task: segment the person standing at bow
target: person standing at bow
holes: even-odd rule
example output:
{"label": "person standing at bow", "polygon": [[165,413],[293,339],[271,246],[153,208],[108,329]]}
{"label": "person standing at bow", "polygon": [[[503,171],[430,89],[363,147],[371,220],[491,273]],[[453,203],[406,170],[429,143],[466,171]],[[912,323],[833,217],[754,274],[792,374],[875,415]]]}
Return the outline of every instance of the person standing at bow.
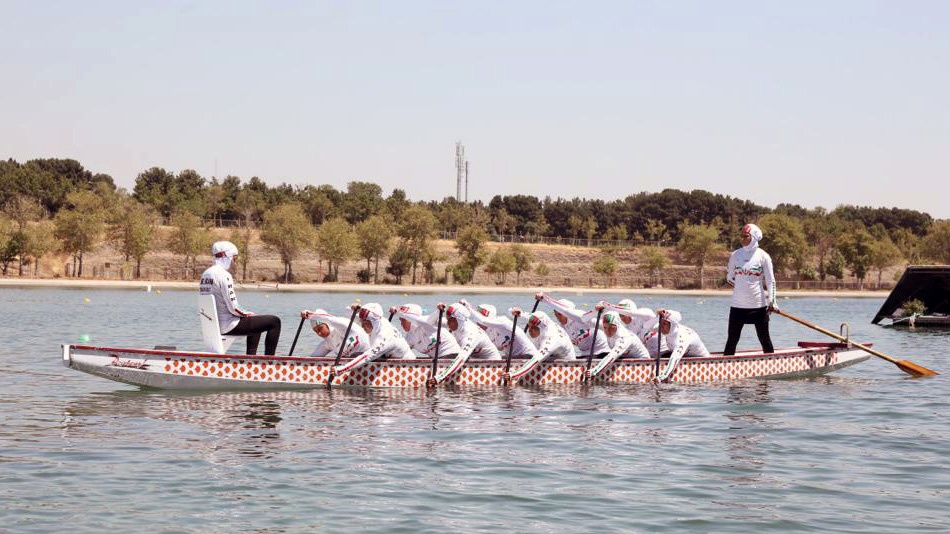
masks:
{"label": "person standing at bow", "polygon": [[733,288],[728,327],[728,336],[723,355],[734,355],[744,324],[753,324],[764,353],[773,353],[774,349],[769,332],[769,313],[779,308],[775,305],[776,287],[771,257],[757,245],[764,235],[756,224],[747,224],[741,229],[740,240],[742,247],[734,251],[730,257],[727,270],[727,281]]}
{"label": "person standing at bow", "polygon": [[200,281],[200,294],[205,295],[209,294],[214,296],[221,334],[229,336],[246,336],[246,355],[256,355],[262,332],[266,332],[265,345],[265,355],[275,355],[281,329],[281,322],[278,317],[271,315],[256,315],[240,308],[235,294],[232,274],[233,260],[238,254],[238,248],[229,241],[217,241],[212,246],[213,265],[202,274]]}

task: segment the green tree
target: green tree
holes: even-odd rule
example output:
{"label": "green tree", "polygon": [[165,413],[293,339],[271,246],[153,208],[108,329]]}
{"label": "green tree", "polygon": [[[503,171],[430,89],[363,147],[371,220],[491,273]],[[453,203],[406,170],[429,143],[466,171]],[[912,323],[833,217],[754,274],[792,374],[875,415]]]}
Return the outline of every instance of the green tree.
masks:
{"label": "green tree", "polygon": [[126,262],[133,258],[136,262],[134,278],[141,278],[141,261],[151,249],[159,217],[153,208],[144,205],[130,197],[124,197],[116,205],[110,217],[112,226],[109,233],[109,239],[118,251],[123,254]]}
{"label": "green tree", "polygon": [[37,277],[40,273],[40,261],[45,255],[55,251],[59,248],[60,243],[55,234],[56,229],[54,223],[49,220],[43,220],[36,223],[26,228],[25,233],[25,245],[22,251],[23,255],[27,256],[33,259],[33,275]]}
{"label": "green tree", "polygon": [[105,229],[106,214],[101,198],[93,193],[86,191],[79,191],[68,194],[66,200],[67,209],[63,209],[58,212],[54,220],[56,237],[62,240],[63,250],[72,255],[78,267],[75,274],[80,278],[83,273],[83,258],[86,253],[94,250],[101,240]]}
{"label": "green tree", "polygon": [[412,260],[410,257],[409,246],[405,241],[401,241],[389,256],[389,264],[386,269],[386,272],[396,277],[396,283],[402,285],[402,277],[409,273],[409,271],[412,266]]}
{"label": "green tree", "polygon": [[435,238],[437,221],[435,217],[430,210],[423,206],[416,205],[406,208],[403,213],[401,221],[397,227],[397,235],[404,240],[412,268],[412,285],[416,284],[417,267],[430,241]]}
{"label": "green tree", "polygon": [[605,287],[611,287],[611,278],[616,272],[619,266],[619,261],[612,255],[608,254],[604,254],[597,257],[594,261],[592,267],[595,272],[604,276]]}
{"label": "green tree", "polygon": [[237,259],[239,265],[241,266],[242,272],[240,280],[243,282],[247,280],[247,267],[251,257],[250,247],[252,239],[252,232],[248,226],[243,228],[233,228],[228,239],[238,248],[239,253]]}
{"label": "green tree", "polygon": [[924,238],[923,237],[922,246],[923,254],[928,258],[936,262],[943,264],[950,264],[950,220],[941,220],[933,224]]}
{"label": "green tree", "polygon": [[606,240],[627,241],[628,237],[628,233],[627,228],[623,225],[618,224],[610,227],[605,231],[603,238]]}
{"label": "green tree", "polygon": [[820,280],[824,281],[829,273],[827,271],[827,263],[829,259],[829,255],[834,249],[840,235],[846,231],[846,223],[836,216],[827,214],[823,208],[818,208],[807,215],[803,222],[803,228],[807,241],[811,246],[818,261],[817,266]]}
{"label": "green tree", "polygon": [[[314,245],[314,229],[299,203],[287,203],[276,207],[265,214],[263,227],[260,234],[261,240],[267,248],[278,253],[284,266],[283,278],[285,283],[289,283],[293,280],[292,263],[299,257],[301,253]],[[349,225],[343,223],[349,234]]]}
{"label": "green tree", "polygon": [[809,247],[802,224],[799,220],[783,214],[772,213],[762,216],[758,223],[762,230],[764,235],[761,246],[766,249],[772,260],[775,273],[780,276],[789,270],[801,271],[805,266]]}
{"label": "green tree", "polygon": [[374,283],[378,285],[378,273],[379,261],[382,256],[387,255],[391,247],[394,234],[392,230],[392,224],[381,215],[374,215],[356,225],[356,233],[360,255],[367,260],[367,272],[371,266],[371,261],[375,260]]}
{"label": "green tree", "polygon": [[382,196],[382,190],[379,185],[370,182],[352,181],[347,184],[347,191],[343,196],[342,212],[345,219],[351,224],[355,224],[365,220],[372,216],[380,213],[385,208],[385,202]]}
{"label": "green tree", "polygon": [[683,224],[680,229],[680,239],[678,245],[678,249],[686,259],[698,267],[700,284],[700,289],[704,288],[704,272],[707,261],[714,256],[723,253],[724,247],[718,242],[719,236],[719,231],[711,225],[701,225]]}
{"label": "green tree", "polygon": [[204,253],[209,249],[211,242],[210,230],[204,226],[201,219],[191,211],[183,210],[175,213],[171,220],[172,232],[168,239],[167,246],[170,251],[185,258],[184,267],[186,273],[189,268],[196,270],[196,256]]}
{"label": "green tree", "polygon": [[481,227],[473,225],[469,225],[459,230],[457,237],[455,247],[460,255],[460,263],[466,265],[471,268],[473,275],[478,266],[485,263],[487,254],[485,247],[489,237],[486,231]]}
{"label": "green tree", "polygon": [[27,245],[27,229],[31,223],[41,220],[45,215],[46,211],[40,202],[33,198],[22,194],[15,194],[3,205],[3,210],[6,214],[16,225],[16,233],[13,237],[14,248],[9,252],[15,253],[19,260],[18,273],[22,277],[24,264],[28,256],[24,250]]}
{"label": "green tree", "polygon": [[500,281],[503,285],[506,282],[507,274],[514,271],[516,266],[516,261],[515,257],[508,248],[496,248],[490,255],[486,267],[486,272],[490,274],[500,275]]}
{"label": "green tree", "polygon": [[434,243],[430,242],[427,246],[422,255],[420,261],[423,268],[423,275],[425,283],[432,284],[435,282],[435,262],[444,261],[448,258],[439,252]]}
{"label": "green tree", "polygon": [[660,284],[660,273],[671,263],[663,249],[657,246],[646,246],[641,249],[641,259],[640,268],[648,273],[651,280],[651,284],[655,286]]}
{"label": "green tree", "polygon": [[543,262],[539,262],[535,268],[535,274],[542,278],[542,284],[546,276],[551,272],[547,264]]}
{"label": "green tree", "polygon": [[826,273],[836,278],[840,282],[844,277],[844,271],[847,262],[844,256],[837,248],[833,248],[829,253],[826,268]]}
{"label": "green tree", "polygon": [[848,268],[858,280],[859,284],[859,289],[863,287],[864,280],[868,270],[871,266],[873,243],[874,245],[874,237],[862,226],[858,226],[853,230],[844,234],[839,238],[838,247],[845,259]]}
{"label": "green tree", "polygon": [[331,218],[317,229],[316,242],[316,250],[328,263],[328,273],[331,273],[330,280],[339,281],[339,269],[342,264],[356,256],[358,248],[357,236],[351,225],[341,218]]}
{"label": "green tree", "polygon": [[886,234],[883,237],[874,241],[871,251],[871,266],[878,271],[877,288],[880,289],[883,275],[883,271],[899,263],[903,258],[900,250],[890,239]]}
{"label": "green tree", "polygon": [[516,273],[516,283],[520,286],[520,277],[523,272],[531,271],[531,264],[535,260],[530,248],[522,244],[515,244],[510,246],[510,251],[515,260],[514,270]]}
{"label": "green tree", "polygon": [[14,245],[13,243],[16,232],[15,223],[9,219],[6,215],[0,212],[0,262],[2,262],[2,273],[6,275],[8,268],[9,262],[18,256],[18,245]]}

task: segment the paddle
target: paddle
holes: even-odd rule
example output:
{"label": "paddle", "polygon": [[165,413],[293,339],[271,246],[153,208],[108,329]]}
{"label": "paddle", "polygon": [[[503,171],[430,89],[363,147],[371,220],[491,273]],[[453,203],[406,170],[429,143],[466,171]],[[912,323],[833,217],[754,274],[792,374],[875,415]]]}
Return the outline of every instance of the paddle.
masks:
{"label": "paddle", "polygon": [[303,325],[307,317],[301,317],[301,319],[290,349],[288,356],[292,356],[297,342]]}
{"label": "paddle", "polygon": [[[509,374],[513,351],[513,349],[518,320],[520,316],[521,313],[514,315],[513,324],[510,343],[503,375],[503,385],[507,386],[509,381]],[[536,300],[535,310],[537,306],[537,302]]]}
{"label": "paddle", "polygon": [[334,369],[339,363],[341,359],[343,350],[346,344],[354,320],[360,309],[360,305],[355,305],[345,332],[339,349],[333,365],[330,370],[326,385],[327,389],[330,389],[332,382],[336,376]]}
{"label": "paddle", "polygon": [[775,313],[792,320],[802,325],[849,344],[873,355],[886,360],[894,364],[903,371],[913,376],[931,376],[938,375],[939,373],[907,360],[899,360],[861,344],[850,341],[846,338],[817,326],[777,309],[772,309]]}
{"label": "paddle", "polygon": [[586,365],[586,370],[583,378],[583,382],[586,383],[588,379],[596,345],[596,337],[599,331],[600,321],[603,310],[603,306],[598,306],[598,311],[594,331],[593,337],[591,341],[591,346]]}
{"label": "paddle", "polygon": [[441,342],[441,328],[444,310],[444,308],[440,306],[437,324],[436,346],[432,364],[431,376],[427,382],[427,387],[434,387],[436,384],[436,377],[438,369],[438,360]]}
{"label": "paddle", "polygon": [[662,319],[658,312],[657,337],[658,340],[657,345],[657,354],[655,366],[655,379],[658,379],[660,372],[660,362],[661,354],[662,340],[660,336],[662,335],[661,324]]}

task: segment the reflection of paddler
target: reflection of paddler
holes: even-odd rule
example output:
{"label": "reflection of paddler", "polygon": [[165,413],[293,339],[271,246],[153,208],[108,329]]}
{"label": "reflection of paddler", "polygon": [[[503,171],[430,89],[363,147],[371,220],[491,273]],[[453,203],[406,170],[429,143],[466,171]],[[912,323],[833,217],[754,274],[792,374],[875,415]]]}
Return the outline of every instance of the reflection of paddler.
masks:
{"label": "reflection of paddler", "polygon": [[[339,350],[344,341],[343,337],[349,323],[348,319],[331,315],[321,308],[314,311],[306,310],[301,311],[301,317],[308,319],[314,331],[320,339],[311,356],[318,357],[332,356],[335,352]],[[343,347],[342,357],[347,358],[353,357],[365,351],[369,346],[368,335],[359,327],[358,329],[351,329],[349,337]]]}
{"label": "reflection of paddler", "polygon": [[247,355],[256,355],[261,333],[266,332],[265,345],[265,355],[275,355],[281,329],[281,322],[278,317],[271,315],[256,315],[240,308],[235,294],[233,278],[230,271],[234,268],[233,258],[238,255],[238,248],[230,241],[217,241],[212,246],[212,255],[215,263],[202,274],[200,282],[200,293],[214,295],[221,334],[231,336],[247,336]]}

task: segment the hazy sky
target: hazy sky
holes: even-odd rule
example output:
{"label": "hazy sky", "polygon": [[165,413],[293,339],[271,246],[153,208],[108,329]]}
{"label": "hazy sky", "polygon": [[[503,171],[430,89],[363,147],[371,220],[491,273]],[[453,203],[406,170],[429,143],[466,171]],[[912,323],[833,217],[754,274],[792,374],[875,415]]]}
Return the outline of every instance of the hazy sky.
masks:
{"label": "hazy sky", "polygon": [[22,161],[38,157],[72,157],[130,189],[138,172],[157,165],[175,172],[192,167],[205,176],[259,176],[270,184],[328,183],[342,189],[351,179],[377,182],[385,192],[402,187],[413,200],[439,199],[455,194],[454,142],[464,142],[471,167],[469,198],[487,200],[497,193],[614,199],[641,191],[706,189],[772,207],[781,202],[832,208],[840,203],[916,209],[950,219],[950,1],[556,1],[146,2],[0,2],[0,157]]}

